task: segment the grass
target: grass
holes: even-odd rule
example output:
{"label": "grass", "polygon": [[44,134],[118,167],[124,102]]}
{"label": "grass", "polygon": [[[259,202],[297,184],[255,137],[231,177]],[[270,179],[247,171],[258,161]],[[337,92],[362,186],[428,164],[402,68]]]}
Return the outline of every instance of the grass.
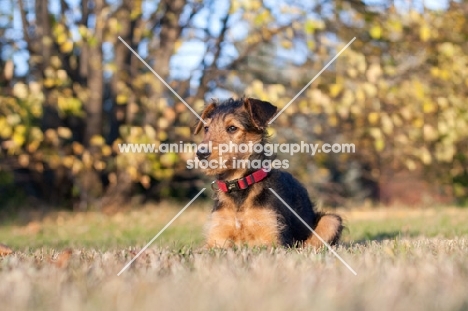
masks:
{"label": "grass", "polygon": [[71,214],[62,212],[39,217],[21,215],[2,224],[0,228],[0,242],[12,248],[15,252],[0,259],[0,299],[3,310],[283,310],[409,310],[468,310],[468,210],[452,208],[436,209],[390,209],[339,211],[346,218],[348,230],[344,233],[344,242],[335,249],[358,274],[354,275],[328,251],[315,252],[310,249],[260,248],[252,249],[202,250],[202,227],[209,212],[203,205],[192,206],[145,252],[119,278],[115,274],[178,212],[174,207],[166,204],[157,208],[148,207],[111,215],[92,213]]}

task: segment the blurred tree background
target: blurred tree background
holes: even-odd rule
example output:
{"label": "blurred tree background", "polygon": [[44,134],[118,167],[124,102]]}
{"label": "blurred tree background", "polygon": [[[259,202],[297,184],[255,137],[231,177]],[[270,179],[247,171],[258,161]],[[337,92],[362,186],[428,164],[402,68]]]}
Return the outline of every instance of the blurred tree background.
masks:
{"label": "blurred tree background", "polygon": [[183,98],[199,113],[210,98],[248,95],[269,101],[281,108],[302,89],[345,44],[355,37],[353,44],[272,124],[271,133],[274,142],[355,143],[355,154],[297,155],[290,157],[290,169],[324,205],[339,206],[369,202],[416,204],[465,203],[468,197],[468,1],[450,1],[426,5],[420,1],[363,1],[349,0],[279,1],[117,0],[0,0],[1,59],[0,96],[0,206],[29,202],[32,208],[44,204],[81,210],[121,205],[136,197],[139,202],[150,199],[187,198],[207,184],[199,172],[186,169],[185,162],[192,154],[122,154],[116,146],[120,143],[151,143],[195,141],[190,129],[198,120],[117,37],[122,37]]}

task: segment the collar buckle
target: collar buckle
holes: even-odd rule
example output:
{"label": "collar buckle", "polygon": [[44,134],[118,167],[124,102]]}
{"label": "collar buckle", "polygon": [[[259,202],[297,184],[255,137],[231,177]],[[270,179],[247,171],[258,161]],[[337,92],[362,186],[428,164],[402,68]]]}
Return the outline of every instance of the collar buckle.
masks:
{"label": "collar buckle", "polygon": [[238,184],[238,179],[230,181],[226,181],[225,183],[227,187],[228,192],[239,190],[241,190]]}

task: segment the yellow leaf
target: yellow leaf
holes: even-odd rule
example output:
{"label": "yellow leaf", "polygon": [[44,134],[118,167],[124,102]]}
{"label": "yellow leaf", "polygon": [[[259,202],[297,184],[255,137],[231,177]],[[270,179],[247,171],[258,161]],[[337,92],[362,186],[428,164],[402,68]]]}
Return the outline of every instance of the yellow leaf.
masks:
{"label": "yellow leaf", "polygon": [[75,176],[82,170],[84,166],[83,163],[78,160],[75,160],[72,167],[72,172]]}
{"label": "yellow leaf", "polygon": [[27,150],[28,152],[33,153],[37,150],[40,145],[41,142],[36,140],[34,141],[33,141],[27,145]]}
{"label": "yellow leaf", "polygon": [[137,180],[139,175],[137,169],[133,166],[129,166],[128,168],[127,166],[127,171],[132,181],[133,179],[133,181]]}
{"label": "yellow leaf", "polygon": [[63,158],[63,165],[68,168],[71,169],[73,167],[74,161],[74,157],[72,156],[67,156]]}
{"label": "yellow leaf", "polygon": [[420,158],[423,163],[427,165],[431,164],[432,160],[431,154],[429,152],[426,147],[423,147],[420,152]]}
{"label": "yellow leaf", "polygon": [[162,154],[160,157],[160,161],[163,166],[170,167],[177,161],[177,155],[176,155],[172,153],[165,153],[167,154]]}
{"label": "yellow leaf", "polygon": [[330,96],[334,98],[334,97],[338,96],[342,89],[343,89],[343,85],[341,84],[331,84],[330,87]]}
{"label": "yellow leaf", "polygon": [[176,127],[175,129],[175,133],[183,137],[190,137],[191,133],[191,129],[188,127]]}
{"label": "yellow leaf", "polygon": [[67,99],[63,97],[59,97],[57,100],[57,105],[59,109],[63,111],[67,110],[68,106],[68,104]]}
{"label": "yellow leaf", "polygon": [[25,139],[24,135],[19,133],[15,132],[12,137],[12,139],[16,146],[22,146],[24,144],[25,140]]}
{"label": "yellow leaf", "polygon": [[376,125],[379,121],[380,118],[379,113],[375,112],[370,112],[368,116],[368,120],[371,125]]}
{"label": "yellow leaf", "polygon": [[67,38],[67,35],[64,33],[62,33],[58,35],[56,41],[59,44],[64,44],[62,43],[66,42]]}
{"label": "yellow leaf", "polygon": [[43,134],[42,130],[38,127],[32,127],[30,130],[30,138],[35,141],[42,141],[43,139]]}
{"label": "yellow leaf", "polygon": [[371,27],[370,32],[369,30],[370,36],[374,39],[380,39],[382,34],[382,28],[380,26],[376,25],[376,26]]}
{"label": "yellow leaf", "polygon": [[90,168],[92,163],[92,157],[89,151],[88,152],[87,150],[83,152],[82,159],[83,164],[86,168]]}
{"label": "yellow leaf", "polygon": [[293,46],[291,41],[289,40],[284,40],[282,41],[281,42],[281,46],[286,49],[291,49],[292,47]]}
{"label": "yellow leaf", "polygon": [[360,88],[355,91],[355,93],[356,101],[361,102],[362,102],[366,99],[366,95],[363,89],[361,88]]}
{"label": "yellow leaf", "polygon": [[418,128],[419,128],[423,127],[424,123],[424,119],[422,118],[415,118],[412,123],[413,127]]}
{"label": "yellow leaf", "polygon": [[235,13],[240,7],[240,5],[239,1],[233,1],[232,0],[230,9],[229,13],[230,15]]}
{"label": "yellow leaf", "polygon": [[374,143],[375,150],[379,152],[383,150],[385,147],[385,143],[383,139],[377,139],[379,140],[375,140]]}
{"label": "yellow leaf", "polygon": [[62,62],[58,56],[53,56],[50,58],[50,62],[52,66],[56,69],[58,69],[62,67]]}
{"label": "yellow leaf", "polygon": [[135,4],[133,10],[131,12],[130,17],[132,21],[138,18],[142,13],[141,6],[142,6],[140,2],[140,5]]}
{"label": "yellow leaf", "polygon": [[17,114],[9,114],[6,119],[8,124],[12,126],[19,124],[21,121],[21,117]]}
{"label": "yellow leaf", "polygon": [[438,49],[440,53],[450,58],[453,57],[455,50],[455,48],[453,44],[449,42],[444,42],[438,46]]}
{"label": "yellow leaf", "polygon": [[437,108],[436,104],[429,100],[426,100],[423,105],[423,109],[424,113],[431,113],[435,112]]}
{"label": "yellow leaf", "polygon": [[388,135],[393,133],[393,124],[391,118],[386,114],[382,114],[381,117],[382,131],[386,134]]}
{"label": "yellow leaf", "polygon": [[142,134],[143,136],[143,128],[139,126],[132,126],[130,129],[130,136],[135,136],[133,137],[137,136],[139,138]]}
{"label": "yellow leaf", "polygon": [[420,37],[421,41],[425,42],[426,41],[430,39],[430,28],[426,26],[422,26],[420,29]]}
{"label": "yellow leaf", "polygon": [[73,41],[69,40],[60,45],[60,50],[61,52],[66,54],[70,53],[73,49]]}
{"label": "yellow leaf", "polygon": [[67,75],[66,71],[64,70],[57,70],[57,79],[62,82],[62,84],[66,81],[68,76]]}
{"label": "yellow leaf", "polygon": [[119,94],[116,99],[117,104],[126,104],[128,100],[128,97],[124,94]]}
{"label": "yellow leaf", "polygon": [[84,38],[87,36],[88,32],[88,28],[86,26],[82,25],[81,24],[78,28],[78,31],[81,37]]}
{"label": "yellow leaf", "polygon": [[96,161],[93,166],[95,166],[93,167],[97,170],[104,170],[106,167],[106,163],[102,161]]}
{"label": "yellow leaf", "polygon": [[108,146],[106,145],[102,147],[102,155],[106,156],[110,156],[112,153],[112,149]]}
{"label": "yellow leaf", "polygon": [[430,142],[428,141],[433,141],[437,139],[438,137],[438,133],[435,128],[430,125],[426,124],[423,128],[423,132],[424,140]]}
{"label": "yellow leaf", "polygon": [[23,83],[16,83],[13,88],[13,94],[17,97],[21,99],[25,99],[28,95],[29,91],[27,85]]}
{"label": "yellow leaf", "polygon": [[49,165],[52,169],[55,169],[59,167],[61,162],[59,156],[54,154],[55,155],[51,155],[47,160],[49,161],[47,161]]}
{"label": "yellow leaf", "polygon": [[66,139],[70,139],[72,136],[72,132],[69,128],[65,127],[58,127],[57,132],[59,136],[60,137]]}
{"label": "yellow leaf", "polygon": [[402,116],[405,120],[410,120],[413,115],[411,110],[407,107],[402,107],[404,108],[401,108],[400,112]]}
{"label": "yellow leaf", "polygon": [[160,130],[158,134],[158,139],[161,141],[165,141],[167,138],[167,133],[165,132]]}
{"label": "yellow leaf", "polygon": [[414,91],[417,98],[422,99],[426,96],[425,95],[424,85],[418,81],[414,81],[413,84],[413,91]]}
{"label": "yellow leaf", "polygon": [[108,23],[109,28],[113,33],[117,32],[118,25],[118,21],[117,18],[113,17],[111,18],[109,18]]}
{"label": "yellow leaf", "polygon": [[101,146],[105,144],[105,141],[103,137],[99,135],[93,135],[90,140],[90,144],[94,146]]}
{"label": "yellow leaf", "polygon": [[245,2],[249,2],[251,6],[250,5],[250,9],[254,11],[260,9],[262,5],[260,1],[256,0],[257,1],[247,1]]}
{"label": "yellow leaf", "polygon": [[369,83],[365,82],[362,87],[365,93],[368,98],[371,98],[376,96],[378,91],[377,88],[374,84]]}
{"label": "yellow leaf", "polygon": [[414,170],[416,169],[416,165],[414,161],[410,159],[407,159],[405,162],[406,167],[410,170]]}
{"label": "yellow leaf", "polygon": [[15,127],[15,132],[19,133],[17,134],[22,134],[22,135],[26,133],[26,127],[23,125],[19,125]]}
{"label": "yellow leaf", "polygon": [[50,88],[54,86],[55,84],[55,79],[47,78],[46,78],[43,83],[44,83],[44,86],[48,88]]}
{"label": "yellow leaf", "polygon": [[73,142],[72,147],[73,151],[75,155],[81,155],[83,153],[84,149],[84,148],[81,144],[77,142]]}
{"label": "yellow leaf", "polygon": [[449,70],[443,69],[439,71],[440,73],[440,77],[442,80],[446,80],[446,81],[450,79],[450,74],[451,72]]}
{"label": "yellow leaf", "polygon": [[370,128],[369,131],[370,135],[376,140],[378,140],[382,138],[381,129],[379,128]]}
{"label": "yellow leaf", "polygon": [[436,148],[436,156],[437,160],[441,162],[445,162],[449,163],[453,161],[453,157],[455,153],[455,149],[453,145],[454,144],[438,144]]}
{"label": "yellow leaf", "polygon": [[180,48],[182,46],[183,42],[182,40],[177,40],[174,44],[174,53],[178,53],[177,52]]}

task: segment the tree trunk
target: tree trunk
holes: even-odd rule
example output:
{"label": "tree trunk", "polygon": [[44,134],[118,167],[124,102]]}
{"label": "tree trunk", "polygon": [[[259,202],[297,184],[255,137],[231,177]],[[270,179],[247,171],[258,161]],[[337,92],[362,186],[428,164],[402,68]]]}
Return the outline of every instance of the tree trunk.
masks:
{"label": "tree trunk", "polygon": [[[166,80],[169,74],[169,63],[174,51],[177,40],[179,40],[182,29],[179,23],[180,17],[186,4],[186,0],[162,0],[159,5],[164,13],[160,21],[160,27],[159,44],[153,55],[153,67],[158,74],[164,79]],[[152,105],[146,112],[145,123],[151,125],[157,126],[157,118],[158,104],[164,93],[168,91],[164,85],[160,85],[160,91],[153,88],[149,91],[149,98]],[[155,79],[159,79],[156,76]]]}
{"label": "tree trunk", "polygon": [[87,121],[84,138],[84,142],[85,146],[89,146],[90,139],[95,135],[102,135],[102,119],[103,97],[103,71],[102,64],[103,60],[102,49],[102,41],[104,25],[104,20],[102,16],[103,4],[103,0],[94,0],[93,14],[96,16],[96,22],[94,36],[92,41],[88,42],[89,59],[88,64],[88,77],[87,82],[89,94],[89,99],[85,104],[85,108],[87,117]]}
{"label": "tree trunk", "polygon": [[[113,75],[110,84],[111,97],[113,105],[110,118],[110,129],[107,137],[107,141],[110,145],[119,135],[119,127],[126,121],[126,113],[128,102],[125,104],[117,104],[117,97],[121,89],[119,85],[126,85],[131,89],[131,84],[137,73],[134,67],[135,59],[132,52],[121,42],[117,39],[115,44],[114,51],[115,54],[114,61],[116,67],[116,71]],[[118,19],[121,26],[120,37],[135,50],[137,49],[136,45],[134,42],[134,30],[139,20],[138,18],[131,18],[130,13],[135,9],[137,5],[141,5],[138,0],[135,4],[132,0],[124,0],[122,5],[116,13],[116,18]]]}

